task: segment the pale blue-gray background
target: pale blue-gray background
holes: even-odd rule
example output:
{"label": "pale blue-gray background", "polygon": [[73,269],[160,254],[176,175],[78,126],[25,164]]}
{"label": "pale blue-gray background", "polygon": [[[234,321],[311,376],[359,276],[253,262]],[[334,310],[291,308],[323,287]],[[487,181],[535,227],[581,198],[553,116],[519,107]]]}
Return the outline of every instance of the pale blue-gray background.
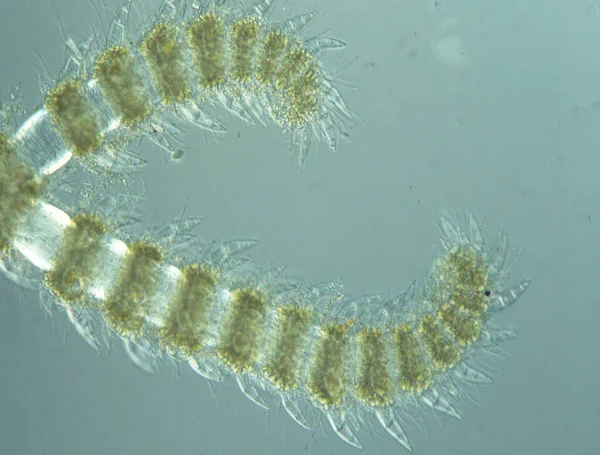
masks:
{"label": "pale blue-gray background", "polygon": [[[465,400],[463,421],[426,419],[422,430],[408,431],[419,454],[596,454],[600,443],[600,363],[598,359],[600,308],[598,294],[600,206],[600,26],[599,3],[579,0],[483,1],[415,0],[360,2],[326,0],[293,2],[293,13],[316,8],[326,14],[311,29],[315,34],[325,29],[348,42],[347,50],[324,59],[332,69],[350,65],[338,74],[356,89],[343,91],[346,101],[365,123],[351,130],[351,143],[341,145],[336,155],[323,147],[309,157],[305,171],[288,171],[289,157],[279,151],[284,139],[277,129],[245,126],[223,115],[230,132],[217,143],[193,131],[185,137],[192,146],[180,164],[157,164],[162,155],[145,144],[137,151],[153,155],[155,164],[145,170],[153,212],[143,220],[149,225],[163,223],[176,216],[187,197],[187,214],[206,216],[200,233],[207,238],[255,237],[262,240],[254,255],[261,264],[290,264],[313,282],[341,278],[358,293],[402,291],[431,262],[438,234],[434,226],[442,208],[471,210],[494,229],[505,221],[514,245],[524,250],[514,276],[533,279],[533,285],[518,304],[498,320],[518,328],[521,336],[509,345],[513,358],[494,364],[496,383],[477,395],[480,405]],[[133,368],[119,345],[108,355],[95,355],[71,329],[65,333],[65,316],[46,317],[35,296],[27,293],[21,302],[16,286],[2,280],[0,310],[0,453],[12,455],[145,454],[329,454],[356,453],[329,431],[310,435],[279,410],[265,416],[229,382],[219,387],[215,401],[205,381],[184,368],[150,377]],[[36,75],[40,57],[55,75],[63,63],[62,39],[56,19],[60,18],[69,34],[82,38],[90,31],[102,32],[90,3],[67,0],[31,0],[0,2],[0,80],[4,87],[21,82],[25,102],[30,110],[40,99]],[[400,453],[404,450],[389,438],[365,429],[361,434],[367,453]]]}

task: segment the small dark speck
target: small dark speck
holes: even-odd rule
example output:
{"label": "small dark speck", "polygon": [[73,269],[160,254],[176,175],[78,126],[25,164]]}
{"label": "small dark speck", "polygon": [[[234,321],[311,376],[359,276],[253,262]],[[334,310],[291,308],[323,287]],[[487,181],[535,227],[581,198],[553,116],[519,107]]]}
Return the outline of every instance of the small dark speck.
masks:
{"label": "small dark speck", "polygon": [[368,61],[364,66],[367,70],[371,70],[375,68],[376,66],[376,65],[375,61]]}
{"label": "small dark speck", "polygon": [[487,290],[484,292],[485,296],[489,297],[491,295],[491,291],[489,290]]}
{"label": "small dark speck", "polygon": [[237,137],[240,138],[241,136],[240,132],[237,132]]}

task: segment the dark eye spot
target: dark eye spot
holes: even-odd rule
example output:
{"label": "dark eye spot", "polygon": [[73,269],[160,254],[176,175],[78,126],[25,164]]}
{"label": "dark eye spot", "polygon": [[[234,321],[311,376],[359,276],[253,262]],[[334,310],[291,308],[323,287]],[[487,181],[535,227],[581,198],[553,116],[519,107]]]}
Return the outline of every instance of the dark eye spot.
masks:
{"label": "dark eye spot", "polygon": [[491,291],[489,290],[487,290],[484,292],[485,296],[489,297],[491,295]]}

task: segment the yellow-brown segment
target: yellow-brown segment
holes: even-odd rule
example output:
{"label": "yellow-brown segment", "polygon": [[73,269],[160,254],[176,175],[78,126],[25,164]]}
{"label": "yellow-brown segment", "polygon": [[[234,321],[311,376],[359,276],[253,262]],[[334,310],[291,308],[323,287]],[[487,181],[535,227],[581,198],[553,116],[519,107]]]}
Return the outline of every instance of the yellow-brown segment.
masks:
{"label": "yellow-brown segment", "polygon": [[139,336],[149,309],[149,302],[157,287],[159,278],[158,267],[163,259],[159,248],[142,241],[130,245],[123,262],[115,284],[111,290],[105,303],[104,310],[108,324],[121,336]]}
{"label": "yellow-brown segment", "polygon": [[291,85],[295,80],[298,77],[305,73],[310,66],[314,64],[314,57],[305,49],[301,47],[292,47],[284,57],[279,70],[276,76],[276,86],[280,89],[285,89]]}
{"label": "yellow-brown segment", "polygon": [[393,331],[392,338],[398,371],[399,383],[402,390],[410,391],[419,393],[428,388],[432,385],[432,372],[427,361],[427,355],[420,343],[415,329],[410,324],[405,324]]}
{"label": "yellow-brown segment", "polygon": [[254,369],[255,363],[259,356],[267,310],[269,306],[269,302],[264,292],[253,288],[241,288],[234,291],[229,311],[225,320],[218,348],[217,353],[229,366],[236,373],[248,372]]}
{"label": "yellow-brown segment", "polygon": [[63,300],[68,303],[79,303],[83,302],[88,287],[97,271],[102,251],[102,242],[107,231],[106,226],[100,218],[94,215],[80,214],[73,218],[70,224],[64,231],[61,242],[61,246],[54,261],[51,269],[46,275],[46,285]]}
{"label": "yellow-brown segment", "polygon": [[465,246],[455,248],[449,252],[443,260],[441,266],[441,281],[446,292],[452,296],[452,304],[457,306],[477,317],[483,316],[487,310],[487,297],[485,293],[489,286],[489,269],[482,254],[472,247]]}
{"label": "yellow-brown segment", "polygon": [[18,227],[32,209],[41,195],[42,189],[42,184],[35,174],[26,164],[21,161],[16,152],[16,148],[8,136],[0,131],[0,251],[4,252],[8,250],[12,244]]}
{"label": "yellow-brown segment", "polygon": [[351,320],[345,325],[330,323],[325,325],[322,329],[322,334],[313,354],[313,360],[309,372],[307,388],[312,397],[327,408],[341,405],[344,399],[348,394],[348,379],[346,368],[349,351],[349,330],[355,321]]}
{"label": "yellow-brown segment", "polygon": [[121,46],[115,46],[102,53],[96,64],[94,75],[106,98],[125,126],[132,127],[138,124],[151,114],[151,105],[148,94],[142,78],[137,69],[134,59],[129,50]]}
{"label": "yellow-brown segment", "polygon": [[199,73],[199,83],[202,88],[215,88],[221,86],[226,80],[225,26],[222,19],[214,13],[205,13],[197,18],[190,24],[187,34],[189,44],[193,52],[195,63]]}
{"label": "yellow-brown segment", "polygon": [[163,101],[166,105],[171,105],[185,101],[191,94],[191,90],[183,46],[179,39],[178,30],[173,24],[159,23],[148,35],[141,45],[142,52],[149,66]]}
{"label": "yellow-brown segment", "polygon": [[380,328],[368,328],[359,331],[357,344],[358,350],[357,375],[357,395],[360,400],[365,403],[372,406],[387,406],[393,401],[394,386],[392,378],[385,335],[384,331]]}
{"label": "yellow-brown segment", "polygon": [[459,348],[446,335],[438,319],[435,315],[430,314],[425,316],[419,325],[418,330],[429,356],[437,370],[444,371],[452,367],[460,360],[461,352]]}
{"label": "yellow-brown segment", "polygon": [[440,308],[439,315],[440,320],[444,323],[455,339],[461,346],[468,346],[478,340],[482,334],[485,323],[484,319],[466,312],[457,305],[451,303],[445,304]]}
{"label": "yellow-brown segment", "polygon": [[259,66],[257,74],[257,78],[259,82],[266,86],[270,86],[275,83],[278,70],[281,61],[288,44],[288,37],[280,30],[276,29],[268,32],[264,40],[263,45],[262,52],[260,56]]}
{"label": "yellow-brown segment", "polygon": [[275,340],[272,354],[264,369],[265,375],[281,390],[289,390],[297,388],[300,383],[300,375],[301,357],[307,345],[309,331],[312,318],[312,310],[295,305],[284,305],[277,309],[278,317],[274,335]]}
{"label": "yellow-brown segment", "polygon": [[50,91],[45,103],[45,107],[50,114],[53,122],[64,141],[72,147],[72,152],[75,156],[82,157],[95,151],[102,145],[103,139],[96,114],[91,107],[85,92],[85,81],[74,79],[62,83]]}
{"label": "yellow-brown segment", "polygon": [[312,123],[319,112],[319,107],[321,103],[321,78],[318,66],[313,65],[301,76],[292,82],[286,90],[287,95],[286,100],[289,104],[289,108],[286,121],[292,128],[300,128]]}
{"label": "yellow-brown segment", "polygon": [[233,25],[230,41],[233,55],[232,60],[231,75],[234,80],[243,83],[248,83],[254,75],[254,69],[260,33],[260,24],[256,18],[248,17],[239,21]]}
{"label": "yellow-brown segment", "polygon": [[164,325],[160,331],[161,339],[169,349],[175,349],[186,355],[190,355],[201,350],[208,330],[210,312],[214,304],[215,293],[219,278],[218,273],[209,266],[196,264],[183,267],[175,295],[170,303]]}

